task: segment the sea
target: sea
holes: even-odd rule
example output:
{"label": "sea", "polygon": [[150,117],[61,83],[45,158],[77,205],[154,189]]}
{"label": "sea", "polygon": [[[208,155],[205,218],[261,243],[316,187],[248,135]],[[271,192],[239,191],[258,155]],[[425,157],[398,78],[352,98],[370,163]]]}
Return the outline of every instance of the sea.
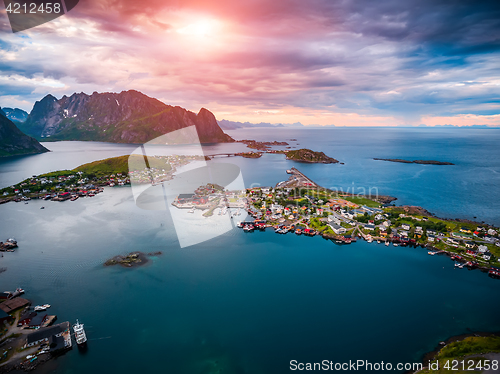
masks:
{"label": "sea", "polygon": [[[0,275],[0,290],[26,289],[25,297],[37,304],[51,303],[50,313],[58,314],[58,321],[83,322],[89,339],[87,352],[75,349],[37,369],[42,373],[157,373],[190,374],[242,373],[269,374],[291,373],[291,361],[298,363],[365,361],[369,363],[391,363],[395,368],[398,363],[415,363],[447,337],[478,331],[500,331],[500,282],[480,272],[454,268],[453,261],[444,256],[429,256],[423,248],[402,248],[361,241],[343,246],[321,238],[276,234],[271,231],[248,233],[235,229],[196,245],[181,248],[168,211],[141,210],[135,203],[130,187],[113,187],[93,197],[64,203],[38,200],[0,205],[0,241],[14,236],[19,243],[18,251],[0,256],[0,266],[8,269]],[[370,192],[397,197],[396,204],[421,206],[440,217],[470,219],[500,226],[500,160],[498,151],[500,129],[408,128],[253,128],[226,131],[236,139],[253,139],[261,141],[287,141],[292,149],[306,148],[323,152],[345,164],[306,164],[286,160],[282,154],[266,154],[258,159],[216,156],[211,162],[238,165],[246,186],[272,186],[288,177],[286,170],[294,166],[323,187],[356,193]],[[9,186],[33,175],[58,170],[109,157],[130,154],[138,145],[89,142],[46,142],[49,153],[0,159],[0,187]],[[140,268],[104,267],[106,259],[133,251],[161,252]],[[205,145],[202,150],[208,155],[248,150],[242,143]],[[451,161],[455,165],[422,165],[377,161],[372,158]],[[362,368],[358,372],[373,372]]]}

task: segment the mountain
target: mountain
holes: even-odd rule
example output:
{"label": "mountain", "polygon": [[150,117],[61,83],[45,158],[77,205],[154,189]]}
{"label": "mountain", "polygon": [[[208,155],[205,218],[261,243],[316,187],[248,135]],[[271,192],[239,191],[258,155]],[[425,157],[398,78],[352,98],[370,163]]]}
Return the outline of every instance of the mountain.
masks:
{"label": "mountain", "polygon": [[301,127],[305,126],[299,122],[291,124],[274,124],[262,122],[256,124],[248,122],[240,122],[225,120],[224,119],[217,122],[223,130],[232,130],[242,128],[247,128],[252,127],[250,128],[261,127],[273,128],[290,127]]}
{"label": "mountain", "polygon": [[0,110],[0,157],[16,155],[33,154],[47,152],[48,150],[44,147],[35,139],[22,133],[11,120],[10,120],[4,115],[2,110]]}
{"label": "mountain", "polygon": [[[59,100],[49,94],[40,101],[36,102],[26,121],[18,126],[24,132],[39,139],[105,141],[120,143],[145,143],[169,132],[194,125],[197,130],[200,141],[204,143],[235,142],[230,136],[224,133],[217,123],[214,115],[206,109],[202,108],[197,114],[180,107],[167,105],[156,99],[147,96],[137,91],[131,90],[118,93],[100,93],[94,92],[91,96],[84,93],[75,93],[69,97],[64,96]],[[188,142],[185,138],[181,142]]]}
{"label": "mountain", "polygon": [[10,120],[15,123],[18,122],[25,122],[28,116],[28,113],[21,109],[15,108],[16,109],[11,108],[3,107],[5,108],[1,108],[1,110],[6,117]]}

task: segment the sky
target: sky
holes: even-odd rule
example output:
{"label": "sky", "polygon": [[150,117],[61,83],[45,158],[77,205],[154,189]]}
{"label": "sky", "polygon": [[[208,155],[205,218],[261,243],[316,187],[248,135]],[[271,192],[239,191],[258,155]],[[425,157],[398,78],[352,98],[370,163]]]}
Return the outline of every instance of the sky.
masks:
{"label": "sky", "polygon": [[0,106],[21,108],[29,112],[35,102],[49,93],[58,98],[77,92],[118,92],[135,89],[171,105],[178,105],[196,112],[203,107],[212,111],[219,120],[280,123],[301,123],[305,125],[366,126],[477,125],[500,126],[500,1],[382,0],[216,0],[80,0],[79,4],[67,14],[43,25],[15,34],[11,31],[5,9],[0,7]]}

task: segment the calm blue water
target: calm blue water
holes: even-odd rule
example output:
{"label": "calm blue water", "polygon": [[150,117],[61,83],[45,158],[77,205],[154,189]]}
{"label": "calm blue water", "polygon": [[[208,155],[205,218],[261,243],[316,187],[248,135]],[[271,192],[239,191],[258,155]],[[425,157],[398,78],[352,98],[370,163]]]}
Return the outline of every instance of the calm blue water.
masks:
{"label": "calm blue water", "polygon": [[[11,289],[22,285],[34,303],[50,303],[60,321],[80,319],[85,323],[89,340],[89,350],[84,356],[75,350],[56,360],[56,373],[122,373],[155,372],[179,374],[252,373],[272,374],[289,373],[289,360],[308,361],[329,360],[340,362],[359,359],[397,363],[419,361],[422,354],[447,337],[471,331],[499,330],[500,283],[479,272],[454,269],[453,262],[444,257],[430,256],[422,249],[397,248],[361,242],[348,246],[338,246],[324,239],[275,234],[271,232],[245,234],[238,229],[196,246],[180,249],[168,212],[139,210],[135,205],[129,188],[114,188],[92,198],[63,203],[32,201],[27,205],[11,203],[0,206],[2,240],[13,235],[20,243],[19,250],[0,257],[0,266],[9,269],[0,275],[0,289]],[[380,193],[396,195],[403,202],[422,206],[446,216],[491,214],[485,220],[498,221],[498,161],[492,132],[429,133],[405,129],[369,130],[336,129],[331,134],[319,129],[258,134],[244,131],[231,132],[234,137],[273,140],[298,139],[301,147],[310,147],[343,161],[346,165],[321,165],[295,164],[278,155],[266,155],[257,161],[240,158],[216,159],[239,164],[246,184],[272,185],[288,176],[283,171],[294,165],[320,184],[345,188],[378,186]],[[164,252],[144,267],[134,269],[106,268],[101,265],[107,258],[135,250]],[[127,146],[72,142],[72,148],[51,153],[69,165],[74,153],[85,153],[89,161],[103,157],[99,149],[104,146],[110,154],[124,152]],[[457,166],[431,166],[409,165],[372,161],[372,157],[428,158],[454,162]],[[17,160],[2,160],[0,166],[0,183],[22,171]],[[427,157],[407,147],[414,141],[427,136]],[[56,157],[31,170],[32,174],[59,168]],[[464,154],[465,149],[475,149],[480,138],[483,142],[482,156]],[[429,147],[439,141],[449,145],[447,152]],[[208,149],[216,153],[228,145],[218,145]],[[452,168],[467,171],[460,182],[459,173]],[[436,201],[426,196],[426,192],[437,194]],[[469,301],[471,294],[482,303]],[[20,161],[29,165],[29,158]]]}

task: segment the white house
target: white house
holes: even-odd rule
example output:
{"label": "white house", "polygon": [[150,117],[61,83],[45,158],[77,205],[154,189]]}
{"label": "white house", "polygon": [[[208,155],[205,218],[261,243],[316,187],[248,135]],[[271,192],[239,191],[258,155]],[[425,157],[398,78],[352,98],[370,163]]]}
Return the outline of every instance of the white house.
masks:
{"label": "white house", "polygon": [[365,227],[365,229],[369,230],[373,230],[375,229],[375,225],[373,224],[367,224],[363,227]]}
{"label": "white house", "polygon": [[493,229],[488,229],[488,234],[493,236],[497,235],[497,231]]}
{"label": "white house", "polygon": [[402,224],[401,227],[405,230],[410,230],[410,225],[406,224]]}
{"label": "white house", "polygon": [[335,233],[339,235],[342,234],[346,233],[346,229],[337,224],[333,223],[331,224],[329,224],[329,225]]}
{"label": "white house", "polygon": [[433,235],[428,235],[428,241],[430,242],[434,242],[435,240],[435,236]]}
{"label": "white house", "polygon": [[456,239],[452,238],[448,238],[447,241],[450,244],[458,245],[459,243]]}
{"label": "white house", "polygon": [[335,215],[329,215],[327,219],[328,222],[331,223],[333,222],[334,223],[338,225],[340,225],[341,221],[340,218]]}
{"label": "white house", "polygon": [[481,253],[484,253],[488,251],[488,250],[487,246],[483,245],[479,245],[478,247],[478,251]]}

